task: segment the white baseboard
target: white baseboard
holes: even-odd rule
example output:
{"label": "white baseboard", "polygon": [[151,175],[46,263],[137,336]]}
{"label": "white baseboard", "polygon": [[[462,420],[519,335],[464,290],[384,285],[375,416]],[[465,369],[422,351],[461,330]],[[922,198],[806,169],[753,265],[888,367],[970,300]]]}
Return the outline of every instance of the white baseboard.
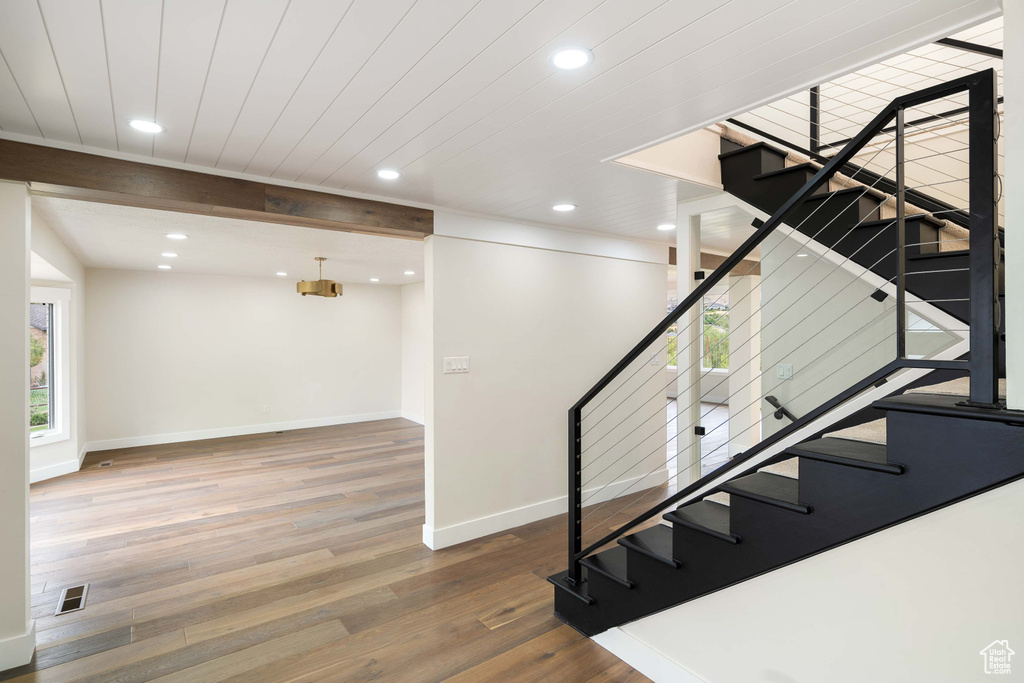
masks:
{"label": "white baseboard", "polygon": [[[423,543],[433,550],[438,550],[561,514],[565,513],[567,506],[567,496],[554,498],[437,529],[423,524]],[[641,479],[647,479],[647,487],[658,485],[667,479],[667,469],[649,475],[619,481],[605,486],[595,496],[587,496],[593,489],[584,491],[584,498],[588,504],[601,503],[625,492],[632,492],[631,485]]]}
{"label": "white baseboard", "polygon": [[595,636],[591,639],[611,653],[656,683],[705,683],[705,681],[666,657],[661,653],[616,627]]}
{"label": "white baseboard", "polygon": [[144,446],[166,444],[227,437],[327,426],[396,418],[401,417],[401,412],[396,410],[382,412],[318,418],[285,422],[269,423],[164,434],[129,437],[96,441],[90,441],[85,449],[89,452]]}
{"label": "white baseboard", "polygon": [[29,477],[30,484],[79,471],[82,462],[81,458],[77,459],[73,459],[30,470]]}
{"label": "white baseboard", "polygon": [[31,661],[35,650],[36,638],[34,619],[28,624],[27,632],[0,640],[0,672],[27,664]]}
{"label": "white baseboard", "polygon": [[401,411],[401,417],[417,423],[423,425],[425,424],[425,419],[423,415],[406,411]]}

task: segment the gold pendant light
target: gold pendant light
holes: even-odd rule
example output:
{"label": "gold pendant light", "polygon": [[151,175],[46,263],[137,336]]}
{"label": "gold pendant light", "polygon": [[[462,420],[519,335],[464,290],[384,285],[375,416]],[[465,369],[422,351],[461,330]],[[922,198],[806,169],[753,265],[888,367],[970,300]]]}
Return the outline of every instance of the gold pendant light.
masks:
{"label": "gold pendant light", "polygon": [[326,280],[322,279],[322,263],[327,260],[326,257],[315,257],[315,260],[319,262],[320,274],[320,279],[313,281],[307,281],[303,280],[297,283],[297,292],[304,296],[310,295],[326,297],[336,297],[342,295],[342,285],[331,280]]}

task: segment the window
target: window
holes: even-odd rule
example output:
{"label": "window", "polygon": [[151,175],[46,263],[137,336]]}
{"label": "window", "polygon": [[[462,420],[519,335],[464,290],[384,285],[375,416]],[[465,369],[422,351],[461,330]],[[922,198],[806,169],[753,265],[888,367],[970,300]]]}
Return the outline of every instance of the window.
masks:
{"label": "window", "polygon": [[55,429],[56,422],[55,403],[55,345],[53,340],[54,324],[54,303],[31,303],[29,319],[30,369],[30,389],[29,393],[30,409],[30,430],[33,436],[43,435]]}
{"label": "window", "polygon": [[71,391],[69,380],[71,375],[70,330],[71,289],[33,286],[31,290],[29,314],[29,385],[28,389],[30,442],[32,446],[40,446],[70,439],[71,429],[70,405]]}
{"label": "window", "polygon": [[711,292],[704,297],[701,335],[702,339],[702,351],[701,366],[702,370],[728,369],[729,351],[729,310],[728,291],[717,293]]}

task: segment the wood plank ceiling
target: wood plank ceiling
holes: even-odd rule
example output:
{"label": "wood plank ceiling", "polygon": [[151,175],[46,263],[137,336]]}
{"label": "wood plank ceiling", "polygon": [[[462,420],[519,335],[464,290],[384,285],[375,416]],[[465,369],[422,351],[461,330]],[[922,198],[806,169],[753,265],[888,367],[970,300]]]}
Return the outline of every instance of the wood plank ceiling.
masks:
{"label": "wood plank ceiling", "polygon": [[[0,136],[158,159],[308,185],[643,238],[669,240],[653,226],[674,219],[675,181],[603,162],[609,158],[742,110],[1001,12],[998,0],[702,0],[115,0],[5,0],[0,6]],[[549,63],[550,53],[567,44],[591,48],[595,61],[578,71],[560,72]],[[167,129],[156,137],[135,131],[126,124],[133,117],[157,121]],[[377,169],[400,169],[402,178],[389,182],[376,178]],[[551,205],[562,201],[580,206],[571,214],[552,214]]]}

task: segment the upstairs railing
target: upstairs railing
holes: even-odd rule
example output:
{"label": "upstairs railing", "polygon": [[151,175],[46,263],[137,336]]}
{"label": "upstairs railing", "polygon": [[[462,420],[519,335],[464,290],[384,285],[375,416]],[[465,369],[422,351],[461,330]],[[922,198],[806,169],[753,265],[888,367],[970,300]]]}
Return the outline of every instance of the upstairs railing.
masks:
{"label": "upstairs railing", "polygon": [[[998,407],[997,156],[998,121],[996,73],[986,70],[894,98],[809,180],[631,350],[568,411],[568,582],[581,581],[581,559],[651,521],[660,513],[867,390],[908,369],[948,369],[970,374],[970,401],[978,406]],[[969,203],[948,209],[969,215],[970,268],[944,271],[942,275],[970,277],[969,326],[939,310],[948,300],[916,297],[912,278],[935,271],[907,268],[908,257],[939,250],[939,237],[920,230],[921,216],[907,216],[907,194],[918,186],[908,183],[908,169],[931,153],[907,145],[908,130],[920,131],[929,124],[914,123],[916,109],[966,94],[969,143],[963,176],[955,180],[969,184]],[[729,344],[728,387],[729,419],[720,419],[721,407],[688,400],[701,384],[701,360],[722,344]],[[705,311],[714,310],[717,300],[706,301],[727,279],[730,314],[736,318],[724,338],[710,346],[699,339]],[[802,389],[785,398],[787,421],[771,417],[781,406],[761,410],[768,394],[778,402],[779,382],[771,386],[779,359],[796,359]],[[861,169],[881,160],[885,172],[858,178],[858,171],[838,173],[866,149],[872,149]],[[886,177],[894,181],[878,210],[859,207]],[[678,387],[676,406],[666,399],[666,390]],[[862,235],[854,249],[843,247],[854,234]],[[961,360],[969,336],[970,360]],[[938,218],[946,209],[927,213]]]}

